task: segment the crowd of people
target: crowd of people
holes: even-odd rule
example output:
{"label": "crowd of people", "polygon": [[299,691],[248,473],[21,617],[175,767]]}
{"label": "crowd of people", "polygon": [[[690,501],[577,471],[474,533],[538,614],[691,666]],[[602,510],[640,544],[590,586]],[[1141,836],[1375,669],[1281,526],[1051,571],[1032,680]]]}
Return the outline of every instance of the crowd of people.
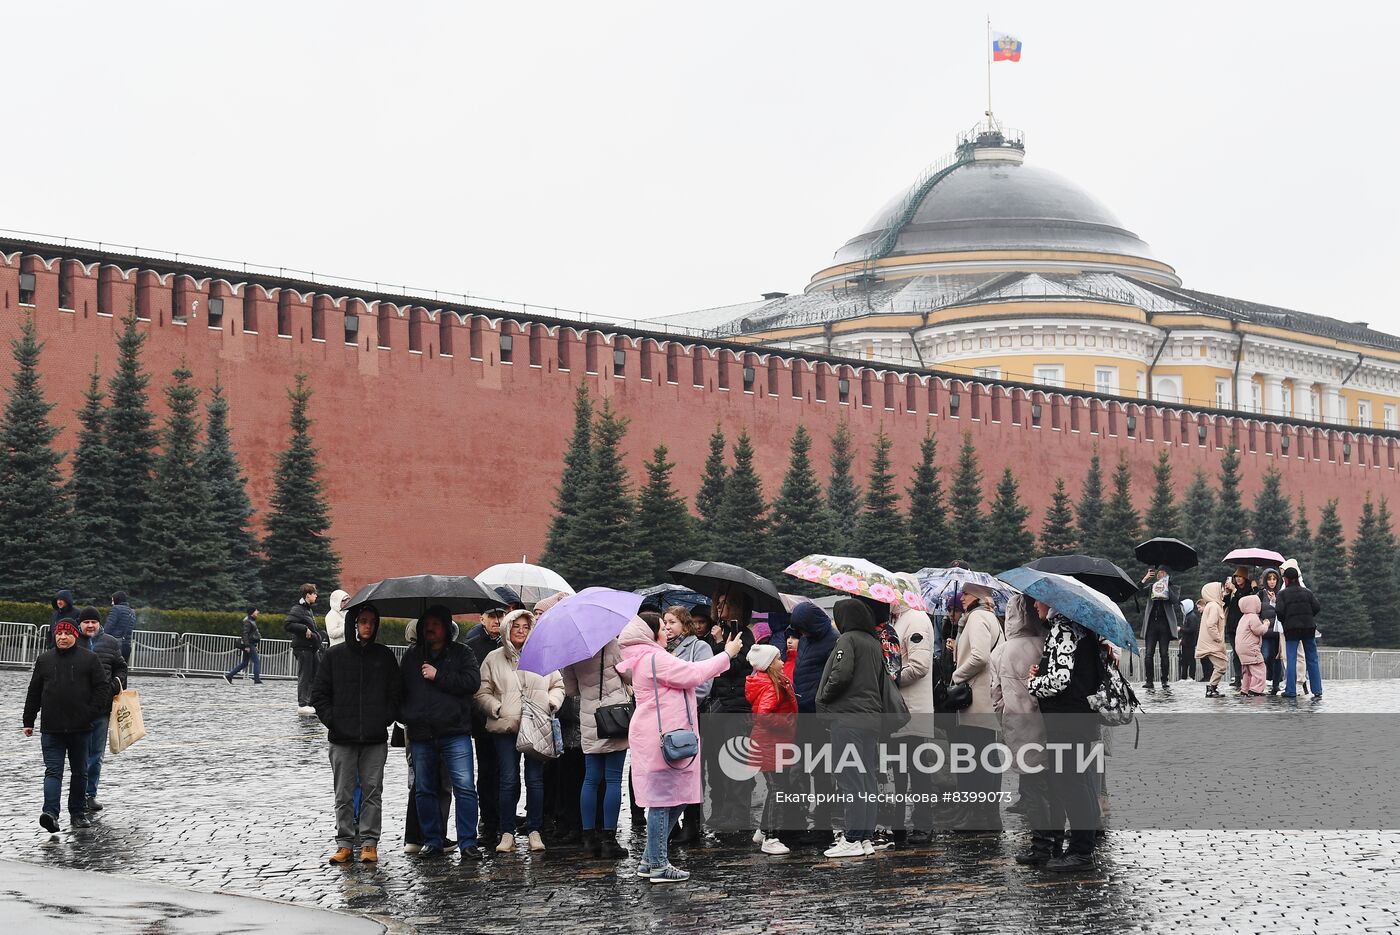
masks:
{"label": "crowd of people", "polygon": [[[403,660],[377,641],[381,615],[372,603],[347,609],[349,594],[333,592],[323,634],[316,620],[317,586],[306,583],[284,623],[298,660],[297,709],[316,716],[328,731],[335,814],[334,865],[379,860],[384,771],[390,747],[404,749],[410,784],[403,850],[427,861],[454,849],[472,861],[573,844],[595,859],[630,857],[618,834],[626,784],[634,828],[645,827],[645,847],[633,865],[636,875],[659,885],[689,878],[671,859],[672,846],[751,843],[775,858],[814,847],[827,859],[867,857],[892,846],[926,846],[937,833],[976,833],[1001,829],[1002,776],[980,754],[999,740],[1014,754],[1019,811],[1032,831],[1018,862],[1057,871],[1091,867],[1103,810],[1102,774],[1039,769],[1036,751],[1053,742],[1092,747],[1100,742],[1099,702],[1119,664],[1119,648],[1053,608],[1019,593],[1003,603],[989,588],[965,582],[934,616],[905,604],[855,596],[836,601],[831,614],[807,600],[755,627],[752,596],[740,587],[719,587],[708,605],[643,608],[597,654],[544,675],[520,668],[521,655],[539,620],[565,594],[485,612],[464,636],[446,606],[432,606],[407,627]],[[1321,609],[1293,563],[1252,580],[1246,568],[1184,601],[1164,568],[1142,579],[1145,690],[1171,690],[1170,643],[1180,641],[1178,679],[1195,678],[1197,660],[1210,697],[1230,670],[1241,695],[1297,694],[1299,656],[1307,663],[1306,691],[1322,696],[1314,619]],[[119,592],[104,626],[95,608],[76,609],[68,591],[55,597],[51,647],[35,664],[23,713],[26,735],[39,720],[45,769],[42,827],[57,831],[64,762],[71,772],[68,805],[71,827],[86,827],[95,811],[112,698],[126,686],[134,616]],[[925,770],[883,770],[875,747],[886,742],[958,744],[972,751],[974,767],[945,778]],[[797,739],[801,723],[814,723],[835,754],[832,769],[784,769],[777,750]],[[243,621],[242,660],[224,679],[249,667],[260,684],[258,609],[251,606]],[[541,716],[559,731],[549,756],[530,732]],[[730,770],[720,759],[740,740],[751,772]],[[764,790],[757,819],[753,817],[759,776]]]}

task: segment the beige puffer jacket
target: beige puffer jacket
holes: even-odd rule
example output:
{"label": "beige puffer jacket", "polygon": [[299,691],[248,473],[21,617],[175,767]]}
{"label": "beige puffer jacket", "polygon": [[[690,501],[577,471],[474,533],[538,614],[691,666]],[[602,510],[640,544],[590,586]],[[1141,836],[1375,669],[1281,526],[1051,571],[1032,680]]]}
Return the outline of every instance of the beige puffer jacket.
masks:
{"label": "beige puffer jacket", "polygon": [[558,670],[544,676],[518,669],[520,651],[508,640],[509,626],[513,617],[528,612],[518,611],[508,614],[502,624],[503,645],[487,655],[481,667],[481,683],[474,699],[487,718],[486,728],[490,733],[507,734],[519,733],[523,694],[553,715],[562,706],[565,696],[564,682]]}
{"label": "beige puffer jacket", "polygon": [[1223,585],[1218,582],[1209,582],[1202,588],[1202,604],[1199,608],[1200,621],[1195,652],[1195,658],[1201,658],[1214,655],[1223,656],[1227,653],[1224,634],[1226,622],[1226,614],[1223,601]]}
{"label": "beige puffer jacket", "polygon": [[[628,749],[628,737],[600,738],[597,731],[596,711],[601,707],[627,703],[633,699],[628,682],[617,671],[617,664],[622,661],[621,649],[616,640],[612,640],[590,659],[565,667],[560,671],[566,694],[580,698],[580,718],[582,749],[585,754],[605,754]],[[600,693],[600,674],[603,679]]]}

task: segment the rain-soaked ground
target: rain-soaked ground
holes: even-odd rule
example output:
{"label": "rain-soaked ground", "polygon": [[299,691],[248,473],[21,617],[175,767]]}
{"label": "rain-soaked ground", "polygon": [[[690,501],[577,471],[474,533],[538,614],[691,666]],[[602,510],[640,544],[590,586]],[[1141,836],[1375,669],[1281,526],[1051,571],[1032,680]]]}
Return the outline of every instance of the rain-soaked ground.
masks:
{"label": "rain-soaked ground", "polygon": [[[426,865],[401,853],[407,782],[404,759],[392,750],[386,779],[385,834],[378,867],[331,867],[324,862],[332,843],[331,788],[324,733],[314,720],[297,716],[291,683],[226,686],[221,680],[137,679],[150,737],[107,761],[100,798],[108,805],[94,828],[50,839],[38,826],[42,772],[38,742],[13,729],[0,733],[0,856],[56,868],[70,868],[398,919],[428,933],[548,930],[734,933],[838,931],[1074,932],[1392,932],[1399,929],[1400,831],[1110,831],[1101,841],[1096,870],[1066,879],[1013,863],[1023,839],[1018,817],[1010,816],[1004,834],[937,836],[930,848],[897,848],[868,859],[828,862],[817,849],[798,849],[783,858],[764,857],[748,843],[673,850],[674,861],[694,874],[688,884],[657,888],[630,875],[632,863],[585,860],[577,849],[559,847],[463,865],[454,857]],[[1321,728],[1323,713],[1400,711],[1400,681],[1331,681],[1324,702],[1295,704],[1278,699],[1204,699],[1202,686],[1179,683],[1173,695],[1146,696],[1149,712],[1290,711],[1299,719],[1299,737]],[[1329,781],[1328,775],[1290,770],[1287,749],[1259,766],[1260,794],[1274,797],[1281,813]],[[17,727],[27,673],[0,670],[0,705]],[[624,807],[622,841],[639,855],[642,836],[631,832]]]}

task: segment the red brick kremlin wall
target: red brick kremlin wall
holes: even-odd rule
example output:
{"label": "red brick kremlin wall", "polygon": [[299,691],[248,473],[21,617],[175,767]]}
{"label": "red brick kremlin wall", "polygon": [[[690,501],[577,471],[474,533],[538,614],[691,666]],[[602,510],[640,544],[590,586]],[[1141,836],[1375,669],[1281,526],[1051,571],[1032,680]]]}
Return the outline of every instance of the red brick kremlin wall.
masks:
{"label": "red brick kremlin wall", "polygon": [[[1251,500],[1268,465],[1282,470],[1290,497],[1305,495],[1314,529],[1320,504],[1336,496],[1349,531],[1367,494],[1396,498],[1397,433],[1354,433],[1191,410],[1163,409],[1089,396],[1062,396],[1015,385],[979,384],[902,370],[751,352],[736,345],[610,329],[599,331],[490,310],[383,299],[371,294],[128,257],[106,258],[91,251],[0,241],[0,336],[8,348],[26,312],[33,311],[43,340],[42,378],[65,451],[76,445],[77,414],[94,361],[105,379],[113,373],[120,316],[135,301],[149,338],[144,350],[154,411],[164,417],[163,385],[183,357],[205,388],[221,377],[230,401],[234,440],[259,512],[268,504],[276,456],[287,436],[287,391],[299,366],[311,374],[313,430],[321,455],[336,539],[349,589],[384,576],[425,572],[474,574],[495,562],[539,557],[580,381],[630,419],[626,453],[635,485],[654,445],[665,441],[678,464],[674,480],[689,498],[699,484],[709,434],[719,422],[731,439],[747,426],[767,495],[774,496],[784,473],[792,430],[804,422],[815,436],[814,461],[824,479],[830,432],[847,418],[860,444],[859,470],[881,425],[890,434],[904,487],[926,429],[936,432],[947,485],[965,432],[973,433],[989,494],[1005,465],[1016,473],[1037,530],[1057,476],[1076,494],[1096,440],[1108,473],[1121,450],[1130,458],[1141,508],[1147,507],[1157,452],[1170,450],[1180,491],[1200,466],[1214,479],[1224,448],[1233,441],[1242,451],[1245,496]],[[20,305],[21,274],[33,274],[32,309]],[[221,327],[209,327],[209,299],[225,300]],[[343,339],[346,313],[359,316],[358,342]],[[5,352],[0,387],[8,386],[12,363]]]}

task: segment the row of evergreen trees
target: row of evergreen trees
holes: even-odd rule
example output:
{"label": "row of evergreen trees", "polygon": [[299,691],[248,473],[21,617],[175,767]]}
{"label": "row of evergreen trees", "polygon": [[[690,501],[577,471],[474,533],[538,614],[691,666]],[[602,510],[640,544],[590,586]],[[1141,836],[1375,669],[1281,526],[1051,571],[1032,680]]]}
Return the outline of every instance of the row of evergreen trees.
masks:
{"label": "row of evergreen trees", "polygon": [[[10,348],[16,365],[0,427],[0,599],[47,601],[59,588],[73,589],[81,600],[104,602],[113,591],[126,590],[135,602],[165,608],[234,609],[268,600],[291,603],[303,581],[315,581],[328,591],[338,579],[341,565],[328,535],[329,515],[318,474],[307,411],[311,392],[302,373],[289,393],[291,438],[277,462],[272,503],[261,543],[252,530],[253,510],[229,430],[229,404],[217,379],[200,418],[200,393],[184,361],[174,370],[164,392],[168,413],[159,429],[147,403],[149,377],[140,364],[145,336],[129,311],[117,340],[117,366],[104,392],[96,366],[87,379],[84,406],[78,414],[77,444],[66,481],[61,470],[65,455],[53,446],[60,430],[49,420],[54,404],[47,401],[38,375],[42,344],[31,316]],[[61,379],[82,379],[72,368],[58,371]]]}
{"label": "row of evergreen trees", "polygon": [[1233,448],[1225,453],[1215,485],[1198,469],[1179,498],[1169,454],[1163,451],[1154,467],[1150,496],[1136,483],[1126,457],[1120,457],[1106,483],[1104,466],[1096,448],[1075,500],[1060,477],[1036,534],[1012,469],[1004,468],[987,503],[977,449],[967,434],[946,488],[936,460],[938,438],[925,436],[907,486],[901,492],[891,458],[891,440],[882,430],[872,441],[869,468],[857,482],[855,441],[844,421],[834,430],[824,486],[811,460],[811,433],[799,425],[792,436],[787,470],[775,499],[766,500],[746,429],[731,444],[720,427],[712,434],[693,514],[674,487],[667,447],[659,444],[645,463],[646,482],[635,496],[621,457],[626,425],[605,402],[597,413],[585,387],[576,397],[574,430],[567,451],[542,561],[578,587],[593,584],[636,588],[666,581],[666,569],[689,557],[731,562],[776,579],[784,590],[813,594],[822,590],[780,573],[789,563],[811,552],[858,556],[897,571],[947,565],[957,558],[980,570],[1001,571],[1040,556],[1082,553],[1106,557],[1137,578],[1146,570],[1133,556],[1137,543],[1155,536],[1180,538],[1196,547],[1202,564],[1173,578],[1185,597],[1196,598],[1206,580],[1222,580],[1231,572],[1219,561],[1234,548],[1258,546],[1296,558],[1325,608],[1319,625],[1333,645],[1400,645],[1400,555],[1387,502],[1367,503],[1350,549],[1344,539],[1335,499],[1323,505],[1315,535],[1310,530],[1304,499],[1290,500],[1281,473],[1269,468],[1251,505],[1241,495],[1240,457]]}

